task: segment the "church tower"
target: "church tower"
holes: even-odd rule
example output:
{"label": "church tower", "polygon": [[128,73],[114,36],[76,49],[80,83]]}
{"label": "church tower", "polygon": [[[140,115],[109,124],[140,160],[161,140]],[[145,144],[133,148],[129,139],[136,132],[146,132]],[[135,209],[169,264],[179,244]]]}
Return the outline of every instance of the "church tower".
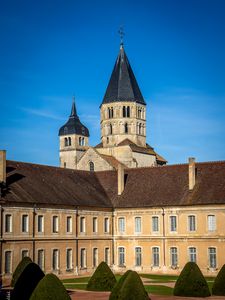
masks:
{"label": "church tower", "polygon": [[75,101],[75,97],[73,97],[72,107],[71,112],[69,119],[66,124],[61,127],[59,131],[60,151],[60,167],[66,168],[77,169],[77,163],[82,155],[87,150],[88,146],[89,130],[81,123],[76,111]]}
{"label": "church tower", "polygon": [[101,139],[103,148],[115,147],[124,140],[128,139],[139,147],[146,147],[146,104],[140,90],[124,49],[123,43],[121,43],[119,53],[104,97],[100,107],[101,111]]}

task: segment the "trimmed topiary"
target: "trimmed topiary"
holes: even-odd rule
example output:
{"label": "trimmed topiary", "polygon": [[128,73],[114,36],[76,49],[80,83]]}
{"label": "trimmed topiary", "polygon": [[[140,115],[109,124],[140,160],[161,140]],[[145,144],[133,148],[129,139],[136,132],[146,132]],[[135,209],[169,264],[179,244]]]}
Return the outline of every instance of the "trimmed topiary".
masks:
{"label": "trimmed topiary", "polygon": [[16,283],[12,292],[11,296],[11,300],[19,300],[17,299],[25,300],[29,300],[29,299],[35,288],[41,279],[45,276],[43,272],[38,265],[32,262],[27,265],[16,282]]}
{"label": "trimmed topiary", "polygon": [[114,299],[121,300],[128,300],[126,299],[133,300],[148,300],[150,299],[147,292],[145,290],[144,286],[140,277],[135,271],[127,271],[121,278],[118,283],[112,291],[111,296],[110,294],[109,300],[116,300]]}
{"label": "trimmed topiary", "polygon": [[87,285],[87,290],[92,291],[111,291],[113,287],[116,283],[116,279],[114,275],[111,270],[105,262],[101,262],[93,274],[89,281]]}
{"label": "trimmed topiary", "polygon": [[222,268],[220,270],[216,278],[215,279],[212,289],[212,295],[223,296],[225,296],[225,263]]}
{"label": "trimmed topiary", "polygon": [[69,300],[71,299],[66,290],[64,286],[55,274],[48,274],[43,278],[41,279],[31,295],[30,300]]}
{"label": "trimmed topiary", "polygon": [[184,267],[179,276],[176,282],[173,293],[176,296],[197,297],[206,297],[210,296],[210,293],[208,285],[201,271],[196,263],[192,262],[188,262]]}
{"label": "trimmed topiary", "polygon": [[32,263],[32,261],[30,257],[24,257],[17,266],[12,276],[11,285],[13,287],[14,287],[17,281],[21,274],[28,264]]}

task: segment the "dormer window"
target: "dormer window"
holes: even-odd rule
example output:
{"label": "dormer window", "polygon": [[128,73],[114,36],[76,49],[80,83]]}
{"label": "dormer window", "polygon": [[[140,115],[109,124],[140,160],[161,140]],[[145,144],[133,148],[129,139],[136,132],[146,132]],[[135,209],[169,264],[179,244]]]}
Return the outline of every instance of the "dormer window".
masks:
{"label": "dormer window", "polygon": [[69,137],[68,140],[68,146],[71,146],[71,137]]}
{"label": "dormer window", "polygon": [[66,148],[68,145],[68,138],[64,138],[64,144]]}

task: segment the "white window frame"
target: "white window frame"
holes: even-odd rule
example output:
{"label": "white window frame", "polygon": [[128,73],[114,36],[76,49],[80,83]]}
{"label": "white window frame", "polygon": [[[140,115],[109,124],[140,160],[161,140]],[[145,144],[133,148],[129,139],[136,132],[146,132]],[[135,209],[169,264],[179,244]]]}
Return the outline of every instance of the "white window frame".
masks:
{"label": "white window frame", "polygon": [[207,222],[208,230],[209,232],[213,232],[216,231],[216,215],[212,214],[209,214],[207,217]]}
{"label": "white window frame", "polygon": [[[12,274],[12,251],[7,249],[7,250],[4,251],[4,274]],[[7,254],[9,254],[9,261],[7,261],[8,257],[7,259]],[[6,264],[9,263],[9,266]]]}
{"label": "white window frame", "polygon": [[105,247],[104,250],[104,260],[107,265],[110,265],[110,248],[109,247]]}
{"label": "white window frame", "polygon": [[188,249],[188,254],[189,260],[190,262],[194,262],[197,263],[197,248],[193,246],[190,246]]}
{"label": "white window frame", "polygon": [[[217,267],[217,248],[212,246],[210,247],[208,247],[208,258],[209,268],[212,269],[216,269]],[[212,249],[216,251],[214,253],[210,252]]]}
{"label": "white window frame", "polygon": [[29,218],[28,214],[22,214],[21,219],[21,232],[24,233],[28,233],[29,231]]}
{"label": "white window frame", "polygon": [[[44,271],[45,267],[45,250],[43,249],[37,249],[37,263],[38,265],[41,269],[42,270]],[[41,252],[41,254],[43,255],[39,256]]]}
{"label": "white window frame", "polygon": [[118,232],[121,233],[125,233],[125,217],[118,217]]}
{"label": "white window frame", "polygon": [[[59,249],[53,249],[52,252],[52,268],[53,272],[59,271],[59,260],[60,254]],[[57,253],[56,257],[55,254],[55,253]],[[55,260],[56,258],[56,262]]]}
{"label": "white window frame", "polygon": [[196,230],[196,216],[194,215],[188,215],[188,231],[193,232],[197,231]]}
{"label": "white window frame", "polygon": [[[171,268],[177,268],[178,266],[178,248],[176,247],[170,247],[170,262]],[[173,250],[176,250],[174,253]]]}
{"label": "white window frame", "polygon": [[70,271],[73,270],[73,249],[71,248],[67,248],[66,251],[66,271]]}
{"label": "white window frame", "polygon": [[[21,252],[21,259],[23,259],[25,257],[29,257],[29,250],[27,249],[22,249]],[[25,252],[27,255],[24,255]]]}
{"label": "white window frame", "polygon": [[[152,266],[155,267],[159,267],[160,265],[160,247],[158,246],[153,246],[152,249]],[[154,251],[157,250],[156,252]]]}
{"label": "white window frame", "polygon": [[[137,267],[141,267],[142,265],[142,247],[138,246],[136,247],[135,248],[135,266]],[[140,250],[140,252],[139,252],[136,250]]]}
{"label": "white window frame", "polygon": [[104,220],[104,233],[109,233],[110,232],[109,225],[109,217],[105,217]]}
{"label": "white window frame", "polygon": [[[118,249],[118,266],[120,267],[124,267],[125,265],[126,260],[125,257],[126,257],[125,254],[125,247],[123,246],[119,246]],[[124,251],[119,251],[122,250]]]}
{"label": "white window frame", "polygon": [[135,234],[141,234],[142,230],[142,218],[140,216],[136,216],[134,219],[135,229],[134,227]]}
{"label": "white window frame", "polygon": [[72,233],[72,216],[66,216],[66,233]]}
{"label": "white window frame", "polygon": [[98,218],[97,217],[93,217],[92,220],[92,230],[94,234],[97,234],[98,232]]}
{"label": "white window frame", "polygon": [[[152,218],[152,232],[154,233],[158,233],[159,231],[159,216],[152,216],[151,220]],[[157,221],[155,224],[156,219]]]}
{"label": "white window frame", "polygon": [[42,215],[38,215],[37,218],[37,232],[39,233],[43,233],[44,231],[44,216]]}
{"label": "white window frame", "polygon": [[[170,217],[169,215],[170,223],[170,232],[177,232],[178,224],[177,220],[177,216],[175,215],[171,215]],[[175,221],[176,222],[173,221],[174,219]]]}
{"label": "white window frame", "polygon": [[86,231],[86,218],[84,216],[80,216],[80,233],[84,234]]}
{"label": "white window frame", "polygon": [[58,233],[59,231],[59,216],[55,215],[53,216],[52,217],[52,232],[54,233]]}
{"label": "white window frame", "polygon": [[82,269],[86,269],[87,267],[87,252],[86,248],[80,248],[80,268]]}
{"label": "white window frame", "polygon": [[6,213],[4,217],[5,220],[4,225],[5,233],[12,233],[12,214]]}
{"label": "white window frame", "polygon": [[96,268],[98,265],[98,249],[99,248],[96,247],[92,248],[92,264],[93,268]]}

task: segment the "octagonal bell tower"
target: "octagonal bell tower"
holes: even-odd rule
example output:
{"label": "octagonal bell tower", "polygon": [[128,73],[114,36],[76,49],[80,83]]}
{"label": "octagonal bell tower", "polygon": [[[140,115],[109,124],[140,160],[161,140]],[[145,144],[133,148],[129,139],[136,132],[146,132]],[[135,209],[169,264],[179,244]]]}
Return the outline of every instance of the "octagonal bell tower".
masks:
{"label": "octagonal bell tower", "polygon": [[124,140],[128,139],[137,145],[142,147],[146,147],[146,104],[140,90],[124,49],[123,43],[121,43],[119,53],[104,97],[100,107],[101,111],[101,140],[104,147],[112,147],[116,146]]}

